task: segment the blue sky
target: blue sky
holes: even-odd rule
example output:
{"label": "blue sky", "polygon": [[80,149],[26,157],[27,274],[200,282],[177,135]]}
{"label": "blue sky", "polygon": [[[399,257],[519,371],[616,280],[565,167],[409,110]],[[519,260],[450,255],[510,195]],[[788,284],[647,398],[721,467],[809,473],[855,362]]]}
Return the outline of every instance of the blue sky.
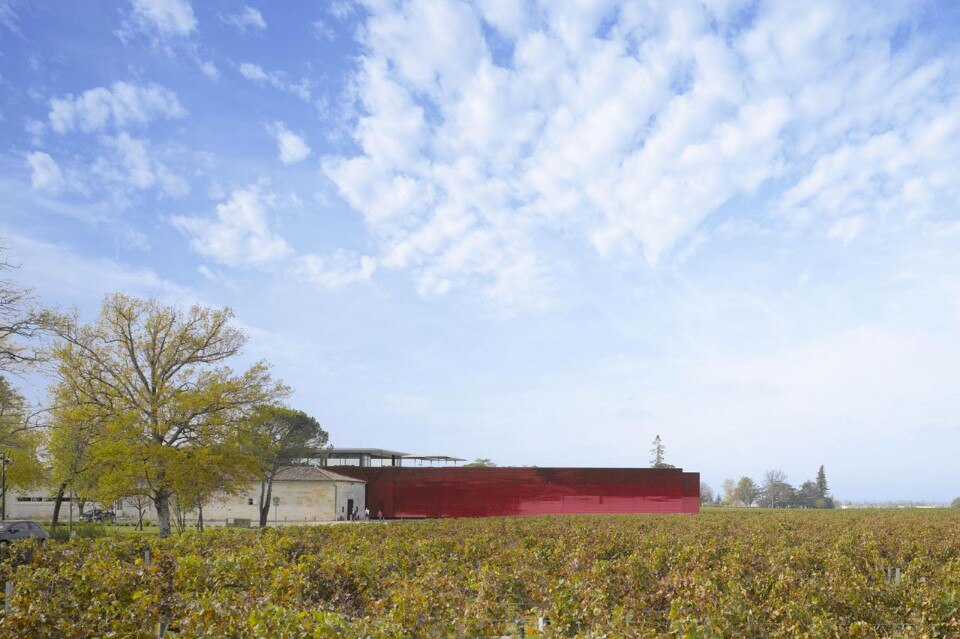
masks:
{"label": "blue sky", "polygon": [[[647,464],[652,437],[662,435],[670,462],[701,472],[707,484],[779,467],[798,483],[824,465],[840,499],[951,499],[960,493],[960,387],[955,380],[960,351],[960,85],[958,47],[960,12],[954,3],[725,2],[674,3],[459,1],[266,3],[135,0],[131,2],[35,3],[0,0],[0,234],[20,267],[15,277],[49,304],[75,306],[92,318],[104,293],[119,290],[182,304],[230,305],[250,337],[245,359],[266,358],[295,390],[292,404],[317,416],[337,443],[491,458],[502,464],[631,466]],[[40,380],[27,391],[42,398]]]}

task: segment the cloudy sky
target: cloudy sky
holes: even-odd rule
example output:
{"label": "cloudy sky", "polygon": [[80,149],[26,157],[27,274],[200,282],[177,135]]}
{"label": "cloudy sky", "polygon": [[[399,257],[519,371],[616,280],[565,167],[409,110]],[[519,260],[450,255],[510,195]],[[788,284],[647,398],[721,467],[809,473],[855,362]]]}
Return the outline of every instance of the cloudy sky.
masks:
{"label": "cloudy sky", "polygon": [[119,290],[172,302],[231,306],[250,337],[245,359],[267,358],[296,392],[291,402],[320,419],[336,443],[490,458],[501,464],[632,466],[647,464],[652,437],[662,435],[670,460],[718,487],[722,479],[781,467],[797,483],[825,464],[835,494],[842,499],[951,499],[960,492],[960,165],[960,5],[949,2],[549,2],[435,0],[291,3],[171,0],[53,3],[0,0],[0,238],[21,267],[14,276],[49,304],[75,306],[92,318],[104,293]]}

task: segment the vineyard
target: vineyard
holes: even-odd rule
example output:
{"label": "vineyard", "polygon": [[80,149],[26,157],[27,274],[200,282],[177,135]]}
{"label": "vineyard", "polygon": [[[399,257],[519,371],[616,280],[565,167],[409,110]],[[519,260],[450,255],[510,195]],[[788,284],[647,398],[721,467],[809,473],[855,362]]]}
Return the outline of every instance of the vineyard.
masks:
{"label": "vineyard", "polygon": [[0,548],[0,580],[13,588],[0,623],[0,637],[156,637],[159,622],[169,626],[168,637],[532,637],[960,637],[960,511],[709,511],[696,516],[582,516],[400,522],[247,531],[220,529],[165,539],[125,536],[39,545],[32,543]]}

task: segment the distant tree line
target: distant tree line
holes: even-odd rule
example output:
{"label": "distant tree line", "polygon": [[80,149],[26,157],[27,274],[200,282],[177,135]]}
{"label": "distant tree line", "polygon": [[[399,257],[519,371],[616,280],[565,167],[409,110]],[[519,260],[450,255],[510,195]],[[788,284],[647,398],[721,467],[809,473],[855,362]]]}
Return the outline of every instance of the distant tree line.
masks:
{"label": "distant tree line", "polygon": [[758,483],[750,477],[744,476],[737,481],[729,478],[723,482],[721,492],[716,493],[705,483],[701,483],[701,505],[744,507],[830,509],[837,507],[835,499],[831,496],[823,465],[821,465],[814,479],[805,481],[798,487],[791,485],[783,472],[779,470],[771,470],[765,474],[762,482]]}
{"label": "distant tree line", "polygon": [[[946,503],[928,500],[896,500],[874,501],[849,501],[845,500],[843,503],[844,507],[859,509],[896,509],[919,508],[941,508],[947,506]],[[960,498],[956,498],[948,507],[960,508]]]}
{"label": "distant tree line", "polygon": [[[831,509],[836,507],[836,502],[830,494],[824,466],[821,464],[814,480],[807,480],[798,487],[794,487],[788,482],[787,477],[781,470],[771,470],[766,473],[762,482],[758,483],[750,477],[744,476],[737,481],[729,478],[722,483],[722,493],[714,493],[710,486],[702,482],[700,488],[700,499],[701,505],[748,507]],[[665,461],[665,447],[660,436],[656,435],[652,443],[650,466],[654,468],[675,468]]]}

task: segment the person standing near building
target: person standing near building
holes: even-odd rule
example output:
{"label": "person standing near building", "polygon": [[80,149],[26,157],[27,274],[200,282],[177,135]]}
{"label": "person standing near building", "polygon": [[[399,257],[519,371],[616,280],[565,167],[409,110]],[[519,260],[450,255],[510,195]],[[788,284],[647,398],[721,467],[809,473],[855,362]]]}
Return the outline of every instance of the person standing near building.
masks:
{"label": "person standing near building", "polygon": [[370,512],[369,508],[365,508],[364,515],[364,519],[365,521],[369,521],[370,517]]}

